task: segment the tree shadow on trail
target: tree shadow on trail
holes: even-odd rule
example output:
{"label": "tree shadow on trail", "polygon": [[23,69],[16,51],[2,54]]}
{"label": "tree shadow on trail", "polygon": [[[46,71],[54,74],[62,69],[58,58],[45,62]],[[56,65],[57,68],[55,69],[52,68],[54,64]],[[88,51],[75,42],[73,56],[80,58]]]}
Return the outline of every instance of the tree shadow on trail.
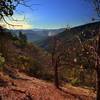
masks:
{"label": "tree shadow on trail", "polygon": [[80,100],[95,100],[95,98],[91,96],[87,95],[89,96],[81,94],[76,94],[68,91],[60,87],[61,88],[58,88],[60,91],[66,94],[68,94],[74,97],[75,99]]}

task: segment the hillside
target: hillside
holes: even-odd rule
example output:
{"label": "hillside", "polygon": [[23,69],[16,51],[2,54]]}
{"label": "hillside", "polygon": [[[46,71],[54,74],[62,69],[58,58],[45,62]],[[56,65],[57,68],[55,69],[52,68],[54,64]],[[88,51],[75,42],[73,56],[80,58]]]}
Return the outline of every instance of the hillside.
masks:
{"label": "hillside", "polygon": [[[95,23],[90,23],[83,25],[78,26],[70,28],[71,29],[66,29],[66,30],[56,35],[56,37],[60,38],[61,39],[66,43],[71,40],[73,40],[73,38],[76,38],[74,37],[79,36],[82,40],[92,38],[96,35],[97,35],[97,34],[99,30],[100,22],[93,22]],[[44,40],[36,43],[41,47],[46,48],[48,48],[48,45],[51,43],[52,37],[49,37]],[[88,37],[83,37],[86,36]]]}
{"label": "hillside", "polygon": [[[69,56],[66,56],[66,60],[65,62],[65,57],[62,62],[66,63],[67,65],[62,66],[58,66],[59,76],[59,83],[60,89],[55,88],[54,83],[54,76],[55,78],[54,71],[54,67],[52,64],[52,55],[48,52],[42,48],[38,47],[37,45],[33,43],[29,43],[27,40],[26,35],[21,32],[19,36],[15,36],[9,31],[7,31],[1,27],[0,34],[0,96],[1,94],[0,99],[3,100],[52,100],[56,100],[54,99],[61,100],[93,100],[95,99],[95,95],[91,90],[80,88],[79,87],[87,87],[91,89],[95,90],[95,75],[96,75],[94,70],[90,69],[90,64],[93,65],[93,60],[89,61],[89,59],[87,62],[88,56],[85,60],[81,57],[86,57],[85,51],[81,52],[81,47],[78,39],[77,38],[73,38],[75,35],[70,39],[73,39],[66,42],[66,40],[67,40],[65,36],[63,37],[57,35],[57,37],[61,38],[64,42],[66,53]],[[87,67],[84,71],[82,70],[80,64],[84,64],[84,68]],[[77,57],[77,62],[76,64],[73,60]],[[44,42],[46,43],[45,47],[48,43],[48,40]],[[52,37],[47,37],[50,39],[50,43],[51,41]],[[68,29],[65,33],[69,31]],[[83,56],[80,56],[81,53]],[[81,62],[84,60],[85,62]],[[81,33],[78,31],[77,31],[77,32]],[[74,87],[77,86],[79,86],[78,87]],[[71,30],[70,31],[72,34]],[[59,44],[58,47],[59,49]]]}
{"label": "hillside", "polygon": [[[58,37],[62,38],[66,38],[67,39],[71,38],[75,35],[80,35],[83,31],[85,34],[87,30],[88,31],[92,33],[94,32],[97,32],[99,28],[100,24],[100,22],[93,22],[95,23],[90,23],[78,26],[74,27],[69,30],[67,29],[59,34],[58,33]],[[94,34],[95,34],[96,33],[94,33]]]}
{"label": "hillside", "polygon": [[37,79],[33,77],[30,77],[23,73],[19,73],[18,71],[17,75],[18,73],[18,77],[14,78],[9,77],[7,74],[2,74],[4,73],[0,72],[0,100],[95,100],[95,94],[91,92],[93,91],[91,90],[85,89],[77,87],[74,87],[70,85],[66,85],[65,87],[61,87],[61,89],[56,89],[54,85],[45,81]]}

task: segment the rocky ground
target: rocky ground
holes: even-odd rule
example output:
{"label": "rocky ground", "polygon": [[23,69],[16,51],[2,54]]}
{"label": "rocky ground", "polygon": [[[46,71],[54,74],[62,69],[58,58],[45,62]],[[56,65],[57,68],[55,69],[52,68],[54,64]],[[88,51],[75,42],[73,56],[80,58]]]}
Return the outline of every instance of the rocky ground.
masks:
{"label": "rocky ground", "polygon": [[51,83],[46,82],[42,80],[41,80],[31,77],[28,76],[23,73],[19,73],[17,78],[12,78],[5,74],[5,76],[1,71],[0,73],[0,100],[95,100],[95,95],[92,91],[92,90],[85,89],[77,87],[74,87],[70,85],[66,85],[66,87],[62,87],[59,89],[58,89]]}

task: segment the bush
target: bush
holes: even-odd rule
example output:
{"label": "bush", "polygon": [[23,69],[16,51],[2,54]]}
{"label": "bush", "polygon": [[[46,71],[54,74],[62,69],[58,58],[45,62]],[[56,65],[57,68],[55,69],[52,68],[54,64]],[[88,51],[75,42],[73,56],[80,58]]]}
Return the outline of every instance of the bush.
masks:
{"label": "bush", "polygon": [[31,59],[31,58],[27,56],[21,55],[19,55],[16,59],[17,64],[17,68],[24,71],[29,67],[31,66],[31,61],[30,63]]}
{"label": "bush", "polygon": [[42,70],[41,63],[40,65],[39,61],[30,57],[22,55],[21,55],[17,57],[17,61],[18,67],[19,69],[26,72],[31,75],[36,76],[41,76]]}
{"label": "bush", "polygon": [[76,78],[72,80],[71,79],[71,84],[75,86],[80,84],[80,80]]}
{"label": "bush", "polygon": [[33,60],[33,62],[31,66],[29,68],[29,72],[33,75],[37,76],[41,76],[42,72],[41,73],[42,69],[41,64],[40,65],[39,61],[35,60]]}

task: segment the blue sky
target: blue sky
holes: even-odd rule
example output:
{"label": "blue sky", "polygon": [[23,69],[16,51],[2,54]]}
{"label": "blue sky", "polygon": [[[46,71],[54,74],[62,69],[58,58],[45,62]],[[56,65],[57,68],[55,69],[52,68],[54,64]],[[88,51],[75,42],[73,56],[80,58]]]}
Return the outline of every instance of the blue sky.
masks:
{"label": "blue sky", "polygon": [[[66,25],[72,26],[76,26],[81,24],[85,24],[86,23],[91,22],[91,18],[95,16],[95,14],[94,10],[91,5],[92,5],[91,3],[86,1],[87,0],[29,0],[27,3],[27,5],[36,4],[40,4],[38,5],[34,5],[31,7],[32,9],[22,6],[18,6],[16,11],[15,14],[15,18],[20,17],[22,17],[22,19],[25,15],[25,19],[26,18],[24,22],[18,22],[20,23],[27,26],[25,27],[27,28],[62,28],[68,26]],[[22,26],[24,27],[26,26]]]}

